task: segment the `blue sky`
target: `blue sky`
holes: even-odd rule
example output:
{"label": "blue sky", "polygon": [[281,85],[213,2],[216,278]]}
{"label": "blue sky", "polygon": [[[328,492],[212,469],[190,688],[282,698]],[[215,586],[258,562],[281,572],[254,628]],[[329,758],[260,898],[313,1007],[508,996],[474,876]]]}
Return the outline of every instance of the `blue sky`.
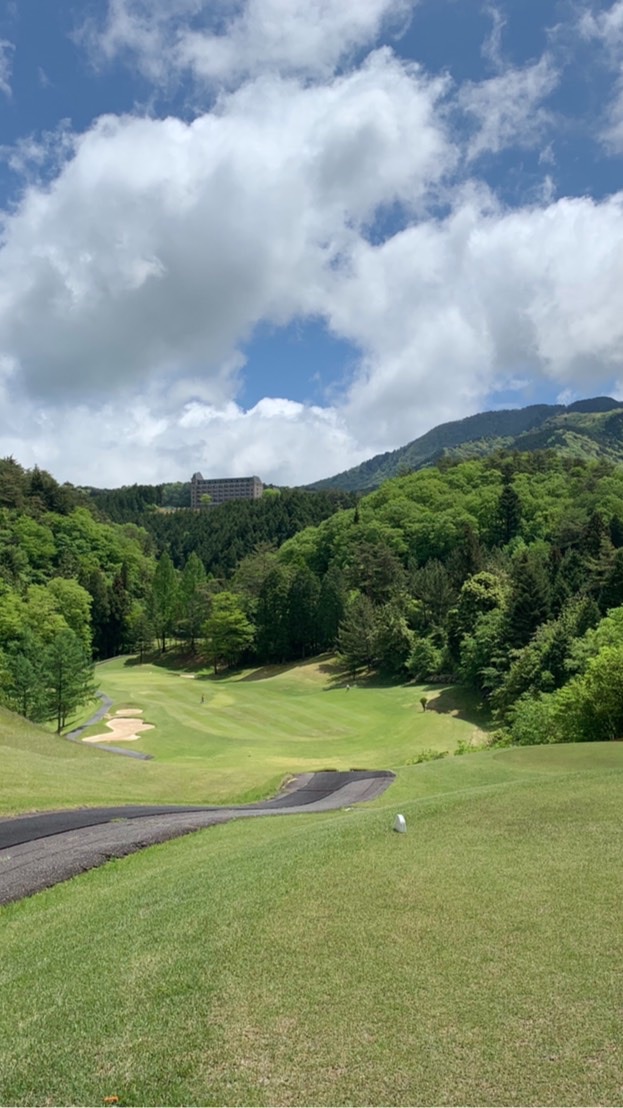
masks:
{"label": "blue sky", "polygon": [[0,0],[0,206],[0,452],[78,483],[106,485],[255,471],[275,483],[306,483],[411,440],[437,423],[484,409],[606,393],[623,395],[623,179],[623,0],[418,0],[98,0],[92,3]]}

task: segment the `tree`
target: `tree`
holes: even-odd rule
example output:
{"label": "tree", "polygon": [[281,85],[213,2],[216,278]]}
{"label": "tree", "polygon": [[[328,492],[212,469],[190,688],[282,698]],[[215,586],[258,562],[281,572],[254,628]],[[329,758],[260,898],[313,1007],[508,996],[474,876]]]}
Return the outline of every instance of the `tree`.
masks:
{"label": "tree", "polygon": [[449,574],[444,565],[438,559],[433,559],[415,572],[412,581],[412,591],[415,597],[421,601],[422,623],[422,630],[426,631],[443,625],[456,596]]}
{"label": "tree", "polygon": [[489,571],[480,571],[465,582],[460,592],[457,607],[448,613],[448,644],[453,658],[458,659],[461,653],[461,642],[464,636],[473,633],[480,615],[504,607],[508,588],[499,577]]}
{"label": "tree", "polygon": [[504,546],[520,532],[522,519],[521,500],[513,485],[513,476],[512,467],[506,466],[502,474],[503,485],[498,502],[497,513],[497,530],[500,541]]}
{"label": "tree", "polygon": [[602,586],[599,596],[599,605],[601,610],[605,612],[613,608],[620,607],[623,603],[623,550],[619,549],[615,553],[613,561]]}
{"label": "tree", "polygon": [[512,570],[511,594],[507,613],[506,638],[510,646],[517,648],[525,646],[541,623],[548,618],[550,611],[550,583],[546,567],[538,551],[531,549],[521,553],[516,559]]}
{"label": "tree", "polygon": [[3,656],[2,665],[2,694],[4,703],[24,717],[37,722],[46,718],[46,688],[43,661],[43,644],[27,629],[22,635],[20,641],[13,643]]}
{"label": "tree", "polygon": [[261,588],[258,600],[256,619],[257,629],[257,651],[261,661],[272,662],[284,662],[290,655],[289,620],[288,598],[289,594],[289,574],[285,567],[277,563],[267,575]]}
{"label": "tree", "polygon": [[391,548],[383,540],[377,542],[361,541],[350,552],[346,573],[349,585],[363,593],[375,604],[383,604],[404,587],[405,573],[402,564]]}
{"label": "tree", "polygon": [[89,592],[75,580],[58,577],[49,581],[46,588],[53,598],[57,610],[63,617],[67,625],[81,640],[87,653],[91,651],[91,614],[92,598]]}
{"label": "tree", "polygon": [[288,613],[290,650],[294,657],[305,657],[313,652],[318,642],[318,622],[317,618],[320,587],[318,579],[312,571],[306,567],[302,567],[293,574],[288,593]]}
{"label": "tree", "polygon": [[216,674],[220,663],[224,663],[228,666],[234,665],[251,645],[254,638],[254,629],[244,613],[240,597],[231,592],[223,592],[214,596],[210,615],[205,624],[204,631],[207,652]]}
{"label": "tree", "polygon": [[451,578],[456,587],[460,588],[469,577],[475,575],[482,569],[483,559],[482,548],[478,534],[474,526],[470,521],[466,520],[459,525],[457,539],[455,546],[451,552],[447,562],[447,568]]}
{"label": "tree", "polygon": [[317,630],[318,644],[321,649],[333,649],[337,640],[339,625],[344,615],[346,600],[345,586],[343,575],[337,566],[331,566],[322,579],[318,601],[317,614]]}
{"label": "tree", "polygon": [[396,603],[390,603],[385,605],[377,611],[375,620],[376,626],[374,649],[376,661],[379,667],[383,672],[397,676],[403,674],[407,667],[407,662],[412,651],[414,643],[414,634],[409,628],[406,620],[399,607]]}
{"label": "tree", "polygon": [[152,650],[155,635],[152,621],[144,605],[135,601],[128,615],[127,628],[128,646],[129,650],[136,650],[139,654],[141,665],[145,654]]}
{"label": "tree", "polygon": [[354,675],[360,667],[372,667],[377,661],[377,624],[375,607],[366,595],[356,595],[348,606],[344,618],[340,624],[338,632],[338,651]]}
{"label": "tree", "polygon": [[416,639],[407,662],[406,667],[409,674],[418,681],[424,681],[440,673],[443,660],[443,652],[429,636]]}
{"label": "tree", "polygon": [[189,640],[190,649],[194,654],[196,647],[196,642],[206,617],[208,606],[208,599],[205,588],[206,582],[206,575],[204,565],[194,550],[190,555],[182,572],[180,584],[180,608],[184,628]]}
{"label": "tree", "polygon": [[58,734],[62,730],[69,714],[82,704],[91,699],[95,692],[95,686],[93,680],[93,666],[79,637],[71,629],[57,632],[43,653],[43,665],[46,695],[45,718],[52,718],[56,720]]}
{"label": "tree", "polygon": [[161,645],[161,651],[165,653],[167,637],[172,633],[178,605],[178,598],[177,575],[169,554],[165,551],[162,555],[156,567],[151,592],[151,615],[157,635]]}

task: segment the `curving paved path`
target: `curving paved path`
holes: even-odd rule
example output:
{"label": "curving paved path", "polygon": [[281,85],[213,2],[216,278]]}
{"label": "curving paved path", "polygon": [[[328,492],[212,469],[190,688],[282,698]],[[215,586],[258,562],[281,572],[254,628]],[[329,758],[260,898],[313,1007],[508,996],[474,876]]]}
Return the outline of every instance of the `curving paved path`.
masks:
{"label": "curving paved path", "polygon": [[49,812],[0,820],[0,905],[32,894],[84,871],[148,846],[212,825],[239,818],[329,811],[374,799],[390,785],[396,775],[388,771],[360,771],[341,772],[327,771],[300,776],[274,799],[246,805],[224,807],[214,806],[124,806]]}

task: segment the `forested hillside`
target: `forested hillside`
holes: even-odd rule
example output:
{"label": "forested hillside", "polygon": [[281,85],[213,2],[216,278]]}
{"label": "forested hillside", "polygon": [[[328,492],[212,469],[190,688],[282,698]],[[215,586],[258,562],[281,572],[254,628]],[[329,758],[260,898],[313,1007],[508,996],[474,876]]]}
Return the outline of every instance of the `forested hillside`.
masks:
{"label": "forested hillside", "polygon": [[[589,462],[537,451],[442,466],[392,480],[349,510],[344,510],[287,541],[278,552],[261,551],[242,560],[226,590],[214,597],[204,631],[205,649],[216,665],[233,663],[244,656],[266,662],[280,662],[336,646],[353,673],[375,669],[399,679],[458,680],[478,691],[508,733],[520,742],[543,740],[551,723],[558,740],[623,736],[623,608],[623,531],[623,471],[603,462]],[[573,698],[579,714],[571,716],[565,696]]]}
{"label": "forested hillside", "polygon": [[[50,675],[62,650],[100,659],[122,651],[166,651],[173,638],[217,668],[242,663],[280,663],[336,648],[353,675],[377,670],[397,680],[460,681],[476,691],[498,720],[505,739],[520,742],[623,737],[623,469],[604,461],[585,461],[552,451],[498,454],[465,462],[441,461],[438,466],[391,480],[353,505],[349,498],[285,490],[256,503],[240,502],[205,511],[141,512],[150,530],[132,523],[112,524],[94,518],[79,493],[37,470],[27,473],[9,459],[0,469],[0,629],[3,701],[33,719],[49,717],[55,685]],[[88,667],[82,673],[84,696],[91,680]]]}
{"label": "forested hillside", "polygon": [[51,475],[36,468],[28,472],[11,459],[0,460],[0,690],[3,703],[32,719],[55,718],[60,730],[69,712],[92,693],[92,658],[104,658],[134,647],[140,642],[155,567],[154,544],[146,531],[132,524],[118,526],[95,519],[86,496],[69,485],[60,486]]}
{"label": "forested hillside", "polygon": [[502,449],[522,452],[551,449],[580,458],[603,458],[616,463],[623,462],[623,404],[607,397],[597,397],[567,405],[535,405],[520,409],[490,411],[441,425],[403,447],[374,457],[347,471],[315,483],[312,487],[319,489],[335,488],[368,492],[392,477],[432,465],[443,459],[461,460],[488,455]]}
{"label": "forested hillside", "polygon": [[224,579],[231,575],[240,560],[261,544],[276,548],[303,528],[317,524],[340,509],[355,505],[356,494],[333,490],[325,492],[313,492],[300,489],[266,489],[262,498],[256,501],[240,500],[198,511],[180,508],[174,511],[157,510],[173,497],[171,490],[176,490],[182,498],[186,486],[135,486],[100,493],[91,489],[93,505],[118,522],[132,522],[146,529],[153,536],[158,552],[168,551],[176,568],[182,568],[193,551],[199,556],[208,574]]}

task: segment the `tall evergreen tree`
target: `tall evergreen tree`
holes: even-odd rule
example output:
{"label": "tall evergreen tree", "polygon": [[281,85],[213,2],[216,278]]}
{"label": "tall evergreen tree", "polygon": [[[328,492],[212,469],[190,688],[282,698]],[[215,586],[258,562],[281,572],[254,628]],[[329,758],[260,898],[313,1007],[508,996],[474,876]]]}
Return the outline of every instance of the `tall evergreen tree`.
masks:
{"label": "tall evergreen tree", "polygon": [[318,601],[317,620],[318,646],[324,650],[333,649],[336,644],[339,626],[344,615],[346,600],[346,592],[343,574],[337,566],[331,566],[322,579]]}
{"label": "tall evergreen tree", "polygon": [[288,617],[290,650],[294,657],[303,658],[314,652],[318,644],[318,606],[320,591],[320,585],[317,577],[308,567],[302,567],[295,572],[290,583],[288,595]]}
{"label": "tall evergreen tree", "polygon": [[165,652],[167,639],[173,631],[174,624],[178,609],[178,592],[177,575],[169,554],[165,551],[162,555],[157,565],[152,585],[150,603],[152,620],[161,645],[161,652]]}
{"label": "tall evergreen tree", "polygon": [[259,594],[256,617],[257,633],[257,650],[260,660],[264,662],[282,662],[290,658],[289,615],[288,603],[289,587],[289,573],[283,565],[277,564],[269,573],[265,579]]}
{"label": "tall evergreen tree", "polygon": [[504,468],[502,476],[503,484],[498,503],[497,512],[497,528],[499,540],[504,546],[519,534],[521,528],[522,512],[520,498],[513,485],[513,470],[508,466]]}
{"label": "tall evergreen tree", "polygon": [[43,660],[44,648],[42,643],[30,630],[25,630],[18,641],[13,642],[2,658],[2,699],[5,704],[24,717],[37,722],[46,718],[46,684]]}
{"label": "tall evergreen tree", "polygon": [[539,625],[548,619],[550,613],[551,589],[546,567],[543,560],[528,550],[517,557],[513,566],[510,597],[506,625],[506,635],[509,645],[515,648],[523,647],[528,643]]}
{"label": "tall evergreen tree", "polygon": [[377,615],[373,604],[366,595],[356,595],[349,604],[338,631],[338,652],[354,674],[360,669],[374,666],[377,660]]}
{"label": "tall evergreen tree", "polygon": [[67,718],[77,707],[86,702],[94,695],[93,666],[79,638],[72,630],[58,632],[46,648],[43,655],[43,664],[46,686],[46,718],[55,718],[59,734],[65,725]]}
{"label": "tall evergreen tree", "polygon": [[197,554],[193,550],[181,574],[180,587],[180,612],[184,630],[188,638],[190,649],[194,654],[196,647],[196,642],[199,636],[208,611],[208,598],[206,590],[206,575],[204,566]]}

